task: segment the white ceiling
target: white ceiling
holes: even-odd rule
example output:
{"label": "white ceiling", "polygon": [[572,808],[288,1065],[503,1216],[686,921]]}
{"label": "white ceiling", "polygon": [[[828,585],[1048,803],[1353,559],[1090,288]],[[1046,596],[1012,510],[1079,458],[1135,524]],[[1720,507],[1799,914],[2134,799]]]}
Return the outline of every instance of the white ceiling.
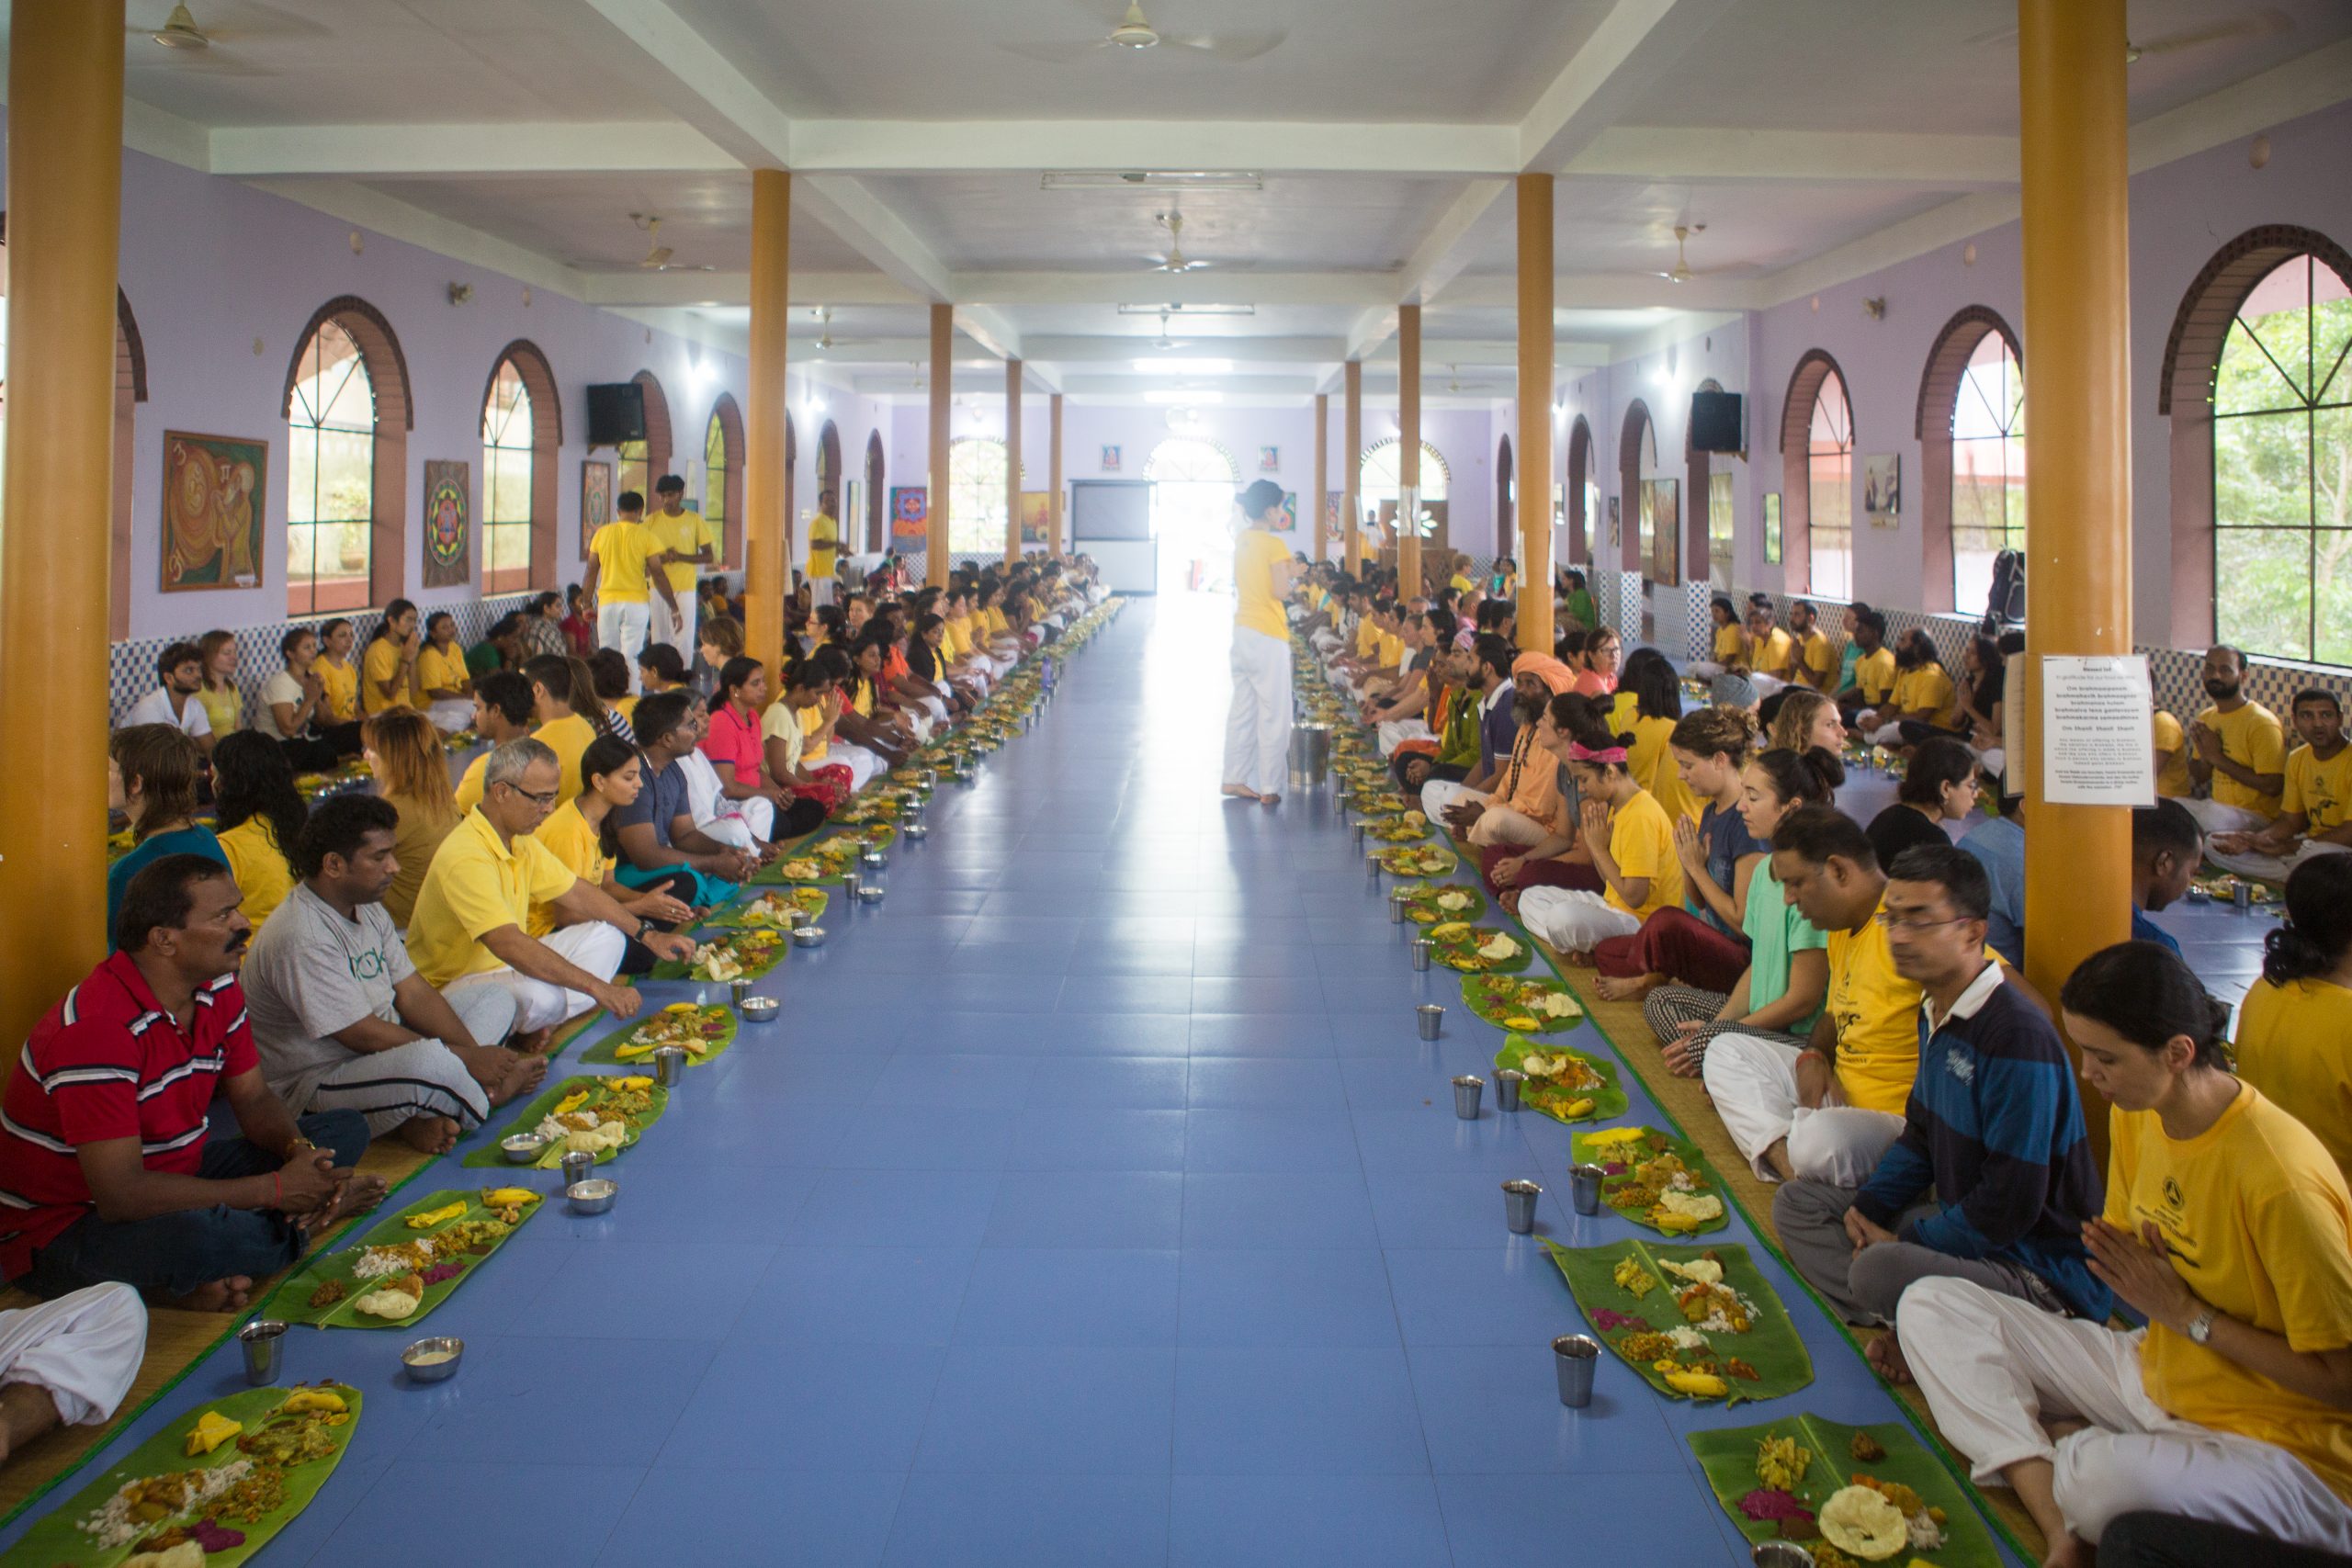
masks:
{"label": "white ceiling", "polygon": [[[1555,173],[1556,366],[1592,365],[1894,260],[1904,220],[1963,199],[2014,210],[2017,105],[2015,0],[1153,0],[1145,10],[1168,34],[1282,41],[1238,63],[1170,43],[1144,52],[1097,47],[1125,0],[188,0],[216,47],[195,56],[128,40],[131,143],[603,305],[655,312],[722,345],[745,337],[752,166],[794,168],[792,355],[836,384],[911,397],[934,299],[956,305],[958,389],[1001,388],[1000,357],[1023,357],[1039,385],[1114,399],[1168,384],[1159,358],[1227,358],[1229,396],[1290,399],[1336,388],[1342,361],[1362,357],[1374,395],[1394,389],[1396,306],[1422,300],[1426,392],[1508,393],[1515,344],[1513,175]],[[2177,156],[2352,96],[2352,5],[2343,0],[2132,0],[2133,154]],[[1046,172],[1247,171],[1257,189],[1044,188]],[[1209,266],[1178,277],[1158,270],[1171,207],[1184,214],[1183,251]],[[650,242],[628,214],[659,214],[677,271],[639,268]],[[1159,304],[1250,306],[1247,315],[1171,315],[1172,351],[1157,349]],[[1690,223],[1689,285],[1668,283],[1676,223]],[[135,29],[161,25],[172,0],[124,0]]]}

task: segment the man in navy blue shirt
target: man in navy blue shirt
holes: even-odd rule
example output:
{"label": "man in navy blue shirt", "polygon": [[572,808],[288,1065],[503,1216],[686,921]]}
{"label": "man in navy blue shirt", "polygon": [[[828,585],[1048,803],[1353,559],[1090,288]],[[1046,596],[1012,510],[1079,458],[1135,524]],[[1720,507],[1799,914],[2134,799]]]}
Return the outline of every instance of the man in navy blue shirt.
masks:
{"label": "man in navy blue shirt", "polygon": [[1475,685],[1479,694],[1480,754],[1476,771],[1459,784],[1431,779],[1422,788],[1422,811],[1434,823],[1443,823],[1445,808],[1465,799],[1482,801],[1511,753],[1519,727],[1513,712],[1514,691],[1511,671],[1518,653],[1505,638],[1491,633],[1480,634],[1474,641]]}
{"label": "man in navy blue shirt", "polygon": [[[2090,1150],[2072,1064],[2050,1018],[1983,956],[1990,888],[1979,861],[1957,847],[1914,846],[1894,863],[1880,912],[1896,972],[1922,987],[1919,1066],[1901,1133],[1860,1190],[1801,1178],[1776,1194],[1773,1216],[1788,1258],[1849,1321],[1892,1324],[1904,1290],[1920,1277],[1955,1276],[2055,1311],[2103,1322],[2112,1306],[2109,1289],[2089,1270],[2081,1227],[2102,1211],[2103,1182]],[[1892,1333],[1870,1347],[1872,1365],[1894,1382],[1908,1376]]]}
{"label": "man in navy blue shirt", "polygon": [[2132,811],[2132,904],[2131,940],[2154,942],[2179,955],[2178,942],[2147,916],[2184,897],[2204,857],[2204,834],[2196,818],[2176,799],[2159,798],[2153,806]]}

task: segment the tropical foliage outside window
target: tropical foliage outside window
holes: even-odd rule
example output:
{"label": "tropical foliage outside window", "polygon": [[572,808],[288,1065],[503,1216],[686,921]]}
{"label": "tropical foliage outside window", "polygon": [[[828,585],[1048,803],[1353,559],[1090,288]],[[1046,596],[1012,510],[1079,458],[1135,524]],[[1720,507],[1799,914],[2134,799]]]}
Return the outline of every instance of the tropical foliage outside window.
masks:
{"label": "tropical foliage outside window", "polygon": [[[725,429],[718,412],[714,410],[707,430],[705,448],[706,492],[701,510],[705,518],[723,542],[726,537],[724,527],[728,473],[730,467]],[[727,566],[723,555],[713,570]]]}
{"label": "tropical foliage outside window", "polygon": [[1810,592],[1821,597],[1841,600],[1851,598],[1852,525],[1852,443],[1850,412],[1842,379],[1835,370],[1826,373],[1815,398],[1808,445],[1808,496],[1810,511]]}
{"label": "tropical foliage outside window", "polygon": [[955,439],[950,447],[950,549],[956,552],[1003,552],[1007,522],[1007,448],[1003,441],[981,436]]}
{"label": "tropical foliage outside window", "polygon": [[2302,254],[2272,270],[2247,296],[2225,338],[2213,389],[2216,624],[2219,639],[2256,654],[2333,664],[2352,664],[2352,372],[2346,356],[2352,341],[2352,304],[2345,279],[2314,257]]}
{"label": "tropical foliage outside window", "polygon": [[320,326],[301,353],[288,418],[288,611],[295,615],[363,607],[370,600],[375,406],[372,384],[356,344],[341,325],[331,320]]}
{"label": "tropical foliage outside window", "polygon": [[[1367,515],[1377,518],[1384,503],[1397,503],[1400,493],[1401,442],[1394,437],[1377,442],[1364,450],[1360,465],[1359,500]],[[1420,445],[1419,497],[1422,502],[1442,502],[1449,499],[1450,471],[1439,450],[1424,440]],[[1424,536],[1434,531],[1425,528]]]}
{"label": "tropical foliage outside window", "polygon": [[1990,593],[1994,559],[2001,550],[2024,548],[2026,509],[2023,386],[2019,363],[1999,333],[1988,329],[1976,344],[1958,386],[1952,416],[1951,527],[1954,607],[1970,613],[1984,607]]}
{"label": "tropical foliage outside window", "polygon": [[529,587],[533,485],[533,413],[530,395],[512,359],[501,360],[483,413],[483,529],[484,592],[490,593],[514,592]]}
{"label": "tropical foliage outside window", "polygon": [[1708,513],[1709,574],[1717,587],[1730,588],[1735,569],[1735,525],[1734,476],[1727,472],[1713,472],[1709,475]]}
{"label": "tropical foliage outside window", "polygon": [[616,504],[620,494],[634,491],[644,499],[650,510],[651,503],[651,485],[654,476],[650,472],[648,443],[643,440],[619,442],[616,450],[617,460],[616,487],[614,492]]}

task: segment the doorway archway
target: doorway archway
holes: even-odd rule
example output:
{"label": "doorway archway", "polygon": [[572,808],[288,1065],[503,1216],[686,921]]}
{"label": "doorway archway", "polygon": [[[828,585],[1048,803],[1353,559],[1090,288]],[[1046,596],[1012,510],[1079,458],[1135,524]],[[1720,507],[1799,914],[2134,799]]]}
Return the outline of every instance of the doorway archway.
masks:
{"label": "doorway archway", "polygon": [[1176,436],[1161,441],[1148,460],[1145,472],[1153,484],[1151,505],[1153,532],[1159,542],[1159,579],[1163,590],[1173,581],[1193,590],[1215,590],[1230,578],[1232,540],[1230,526],[1239,468],[1220,445],[1200,437]]}

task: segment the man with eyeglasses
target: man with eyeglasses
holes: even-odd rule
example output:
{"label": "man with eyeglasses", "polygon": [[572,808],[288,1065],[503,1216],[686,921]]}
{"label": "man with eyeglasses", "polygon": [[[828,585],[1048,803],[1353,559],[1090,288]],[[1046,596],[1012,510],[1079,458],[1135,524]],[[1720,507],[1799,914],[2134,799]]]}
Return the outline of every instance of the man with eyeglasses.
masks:
{"label": "man with eyeglasses", "polygon": [[[560,1024],[599,1005],[622,1020],[635,1016],[642,1002],[634,987],[612,983],[632,936],[662,958],[686,959],[694,947],[687,936],[656,931],[594,885],[576,877],[534,834],[559,803],[561,774],[556,752],[539,740],[520,738],[495,748],[485,767],[483,796],[437,850],[417,898],[406,940],[418,973],[457,1007],[469,988],[494,985],[509,990],[515,1003],[514,1044],[525,1051],[543,1051]],[[543,941],[526,934],[534,904],[552,906],[559,924]]]}
{"label": "man with eyeglasses", "polygon": [[[1860,1187],[1802,1177],[1779,1190],[1772,1207],[1777,1233],[1792,1264],[1850,1322],[1892,1325],[1904,1290],[1922,1277],[1953,1277],[2097,1324],[2113,1306],[2109,1288],[2092,1273],[2081,1230],[2101,1209],[2103,1186],[2068,1055],[2050,1018],[2011,985],[1984,944],[1992,889],[1983,864],[1958,846],[1918,845],[1904,852],[1892,866],[1878,915],[1896,974],[1919,987],[1924,999],[1915,1017],[1919,1067],[1906,1100],[1901,1133]],[[1907,1378],[1900,1346],[1891,1332],[1868,1347],[1871,1364],[1893,1382]]]}
{"label": "man with eyeglasses", "polygon": [[[1899,1134],[1919,1061],[1917,1024],[1924,991],[1895,963],[1889,922],[1913,923],[1930,917],[1886,908],[1888,883],[1862,827],[1830,805],[1803,807],[1783,819],[1772,838],[1772,869],[1786,899],[1826,936],[1830,979],[1826,1000],[1805,1049],[1740,1032],[1718,1035],[1709,1047],[1702,1074],[1707,1089],[1734,1141],[1762,1180],[1810,1179],[1849,1187],[1860,1186]],[[1978,931],[1974,943],[1987,963],[2000,962]],[[2012,971],[2004,977],[2038,1003]]]}

